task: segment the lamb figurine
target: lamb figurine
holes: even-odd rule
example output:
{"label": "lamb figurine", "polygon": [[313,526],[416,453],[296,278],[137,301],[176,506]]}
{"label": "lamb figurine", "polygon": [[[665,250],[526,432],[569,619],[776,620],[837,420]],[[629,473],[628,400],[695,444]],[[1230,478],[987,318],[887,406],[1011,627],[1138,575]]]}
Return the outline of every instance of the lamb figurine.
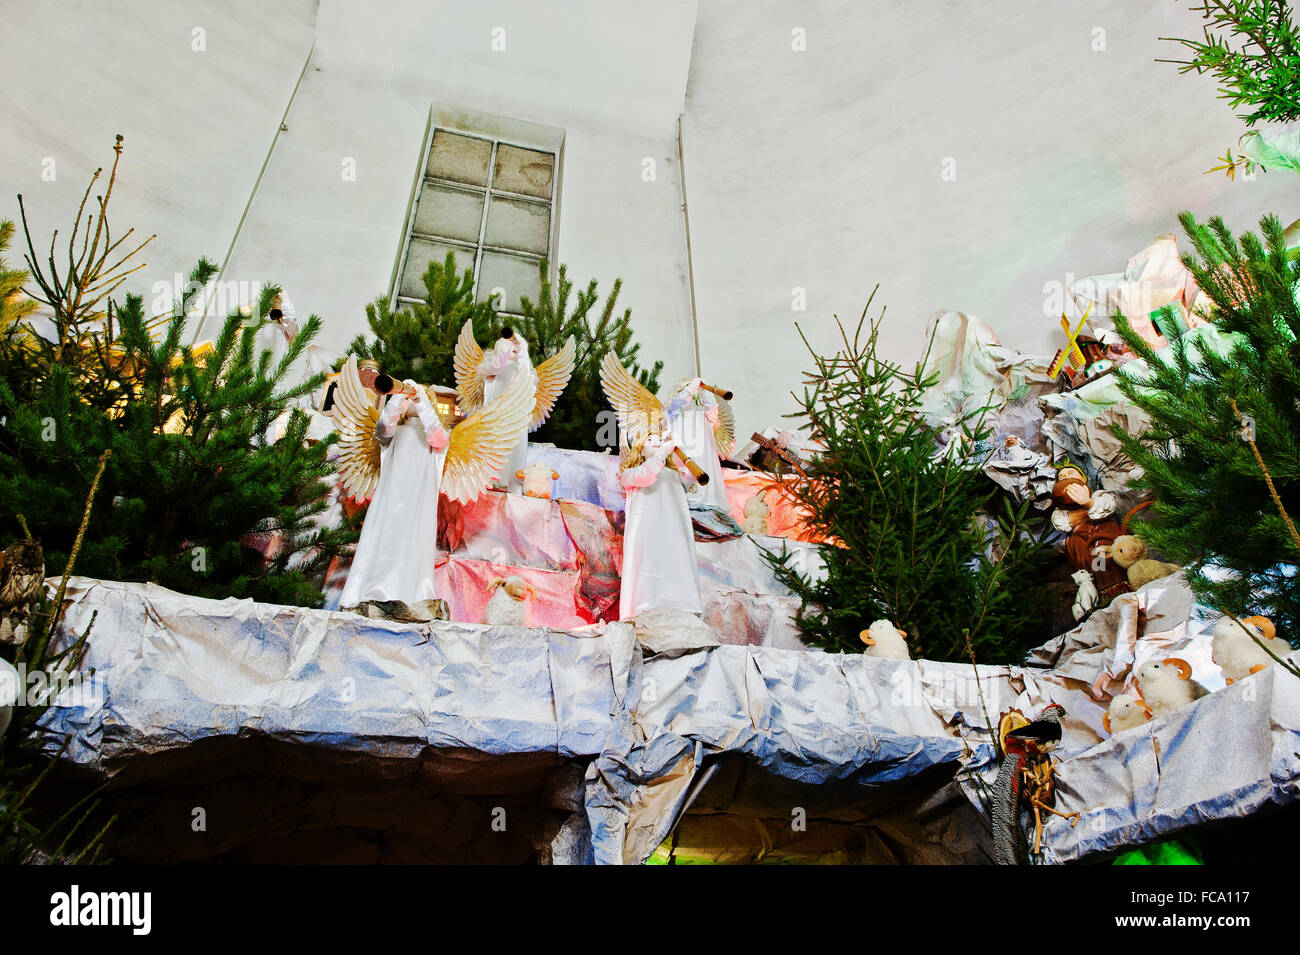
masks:
{"label": "lamb figurine", "polygon": [[769,535],[768,518],[771,510],[770,506],[763,498],[763,492],[759,492],[747,500],[743,506],[744,520],[742,524],[743,529],[747,534]]}
{"label": "lamb figurine", "polygon": [[1269,619],[1261,616],[1246,617],[1237,622],[1230,616],[1225,615],[1214,626],[1212,641],[1212,659],[1221,669],[1228,685],[1273,666],[1276,661],[1250,637],[1252,633],[1273,651],[1276,656],[1285,659],[1292,651],[1290,644],[1276,635],[1276,628]]}
{"label": "lamb figurine", "polygon": [[488,586],[490,597],[484,609],[482,622],[492,626],[529,627],[529,598],[535,598],[537,593],[534,587],[517,574],[493,579]]}
{"label": "lamb figurine", "polygon": [[867,647],[865,655],[886,659],[910,660],[910,654],[905,640],[906,632],[898,629],[890,621],[882,619],[873,622],[868,629],[861,631],[860,638]]}
{"label": "lamb figurine", "polygon": [[1184,659],[1171,657],[1161,660],[1149,659],[1139,667],[1136,674],[1136,681],[1143,700],[1155,717],[1160,717],[1207,695],[1207,689],[1192,678],[1192,668]]}
{"label": "lamb figurine", "polygon": [[552,481],[559,479],[558,471],[538,463],[534,463],[516,471],[515,475],[516,479],[522,482],[522,492],[524,496],[546,499],[550,500],[552,491]]}

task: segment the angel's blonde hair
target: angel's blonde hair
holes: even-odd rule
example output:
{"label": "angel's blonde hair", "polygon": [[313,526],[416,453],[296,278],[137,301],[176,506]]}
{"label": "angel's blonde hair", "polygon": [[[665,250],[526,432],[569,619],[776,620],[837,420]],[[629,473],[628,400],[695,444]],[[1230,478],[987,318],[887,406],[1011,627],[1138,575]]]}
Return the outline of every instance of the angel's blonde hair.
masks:
{"label": "angel's blonde hair", "polygon": [[628,443],[620,446],[620,471],[639,466],[645,462],[645,453],[644,448],[647,437],[652,433],[663,434],[667,432],[661,420],[655,420],[653,416],[647,412],[645,427],[637,430],[634,434],[627,434]]}
{"label": "angel's blonde hair", "polygon": [[620,471],[640,466],[645,460],[644,448],[645,440],[645,432],[633,440],[630,445],[625,443],[620,444]]}

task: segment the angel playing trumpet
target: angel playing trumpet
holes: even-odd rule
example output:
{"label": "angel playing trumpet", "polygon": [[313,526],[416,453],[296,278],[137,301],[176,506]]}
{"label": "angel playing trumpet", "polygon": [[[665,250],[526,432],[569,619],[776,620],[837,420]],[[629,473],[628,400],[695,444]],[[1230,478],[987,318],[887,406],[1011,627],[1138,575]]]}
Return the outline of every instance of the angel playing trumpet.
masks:
{"label": "angel playing trumpet", "polygon": [[[619,617],[624,620],[651,608],[666,607],[699,614],[703,611],[693,525],[684,484],[709,482],[709,476],[692,460],[683,454],[666,422],[663,405],[620,364],[612,353],[606,355],[601,365],[602,386],[617,415],[628,445],[618,478],[626,497]],[[678,470],[679,465],[692,475],[690,480]]]}
{"label": "angel playing trumpet", "polygon": [[533,396],[531,414],[515,435],[505,467],[509,490],[522,490],[517,474],[527,465],[528,434],[538,428],[547,420],[558,398],[568,383],[574,368],[575,345],[571,335],[560,351],[534,368],[530,360],[528,343],[509,325],[503,326],[495,344],[485,353],[474,338],[472,323],[467,320],[458,338],[454,359],[458,401],[463,411],[471,413],[511,388],[518,379],[527,382]]}
{"label": "angel playing trumpet", "polygon": [[344,486],[352,497],[371,500],[339,604],[342,609],[405,620],[420,621],[446,617],[445,603],[437,598],[434,574],[440,492],[461,503],[474,499],[500,472],[521,429],[525,429],[534,410],[535,389],[529,376],[519,376],[493,399],[448,432],[440,417],[429,389],[410,380],[397,383],[376,375],[371,389],[363,385],[354,356],[342,368],[335,396],[335,418],[340,436],[338,460]]}
{"label": "angel playing trumpet", "polygon": [[715,507],[728,514],[730,508],[719,459],[730,454],[734,446],[735,422],[730,402],[731,393],[707,384],[696,377],[681,380],[672,390],[664,414],[675,441],[685,455],[694,460],[709,477],[708,482],[699,482],[698,487],[687,491],[688,503],[693,507]]}

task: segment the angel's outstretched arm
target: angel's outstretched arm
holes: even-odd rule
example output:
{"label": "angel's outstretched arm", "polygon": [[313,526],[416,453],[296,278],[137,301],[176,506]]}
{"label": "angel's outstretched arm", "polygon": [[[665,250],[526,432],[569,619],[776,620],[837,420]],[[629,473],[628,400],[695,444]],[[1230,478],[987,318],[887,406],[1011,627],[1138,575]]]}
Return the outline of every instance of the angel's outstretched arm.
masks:
{"label": "angel's outstretched arm", "polygon": [[378,441],[385,447],[390,443],[396,432],[401,415],[406,408],[410,400],[407,396],[398,394],[388,397],[375,428],[375,435]]}
{"label": "angel's outstretched arm", "polygon": [[653,458],[637,466],[622,470],[619,474],[619,482],[624,491],[628,490],[647,487],[655,482],[665,465],[665,461],[661,458]]}

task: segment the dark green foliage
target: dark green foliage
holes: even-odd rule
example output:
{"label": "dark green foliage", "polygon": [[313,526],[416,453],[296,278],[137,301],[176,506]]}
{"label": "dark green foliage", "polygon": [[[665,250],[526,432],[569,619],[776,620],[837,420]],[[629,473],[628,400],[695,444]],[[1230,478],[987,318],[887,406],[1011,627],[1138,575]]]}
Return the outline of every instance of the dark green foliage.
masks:
{"label": "dark green foliage", "polygon": [[[229,315],[210,354],[198,356],[180,341],[198,288],[215,274],[216,265],[201,259],[171,314],[148,323],[140,295],[127,295],[119,306],[103,289],[117,286],[133,269],[122,265],[120,245],[130,232],[111,243],[105,222],[112,179],[104,197],[96,199],[100,213],[72,231],[66,273],[35,267],[38,257],[28,232],[29,262],[38,291],[33,296],[51,308],[57,332],[54,342],[36,338],[22,321],[0,335],[0,535],[17,536],[19,512],[40,530],[49,571],[61,571],[72,544],[99,454],[112,450],[77,567],[81,574],[128,581],[152,581],[183,592],[210,597],[236,596],[289,604],[318,605],[324,597],[306,575],[356,535],[349,529],[312,530],[311,519],[326,508],[326,443],[305,447],[306,415],[295,411],[284,439],[268,445],[261,436],[290,402],[319,386],[321,378],[284,390],[279,383],[319,329],[321,319],[312,315],[277,367],[255,349],[256,329],[242,328],[240,314]],[[281,543],[279,553],[268,562],[257,549],[273,538]],[[265,289],[257,313],[264,319],[277,288]]]}
{"label": "dark green foliage", "polygon": [[444,262],[431,261],[422,278],[426,291],[425,300],[394,312],[387,296],[382,296],[366,307],[367,321],[374,339],[359,334],[347,349],[346,353],[378,361],[383,370],[397,380],[411,379],[421,383],[455,387],[454,362],[455,343],[466,320],[472,320],[475,333],[480,342],[487,340],[498,327],[492,302],[474,304],[472,269],[457,275],[454,253],[449,251]]}
{"label": "dark green foliage", "polygon": [[[812,531],[843,546],[821,545],[827,577],[814,583],[781,558],[771,559],[778,576],[802,599],[798,621],[808,643],[832,651],[862,652],[859,633],[881,617],[907,632],[913,658],[968,661],[965,632],[980,663],[1021,662],[1025,649],[1045,638],[1038,589],[1047,550],[1040,541],[1042,522],[1026,505],[1012,507],[982,473],[990,431],[980,410],[966,414],[945,452],[938,454],[936,436],[919,414],[923,393],[938,382],[938,373],[925,371],[929,351],[910,375],[878,354],[878,336],[884,313],[867,324],[870,299],[852,338],[839,323],[843,347],[829,358],[809,348],[816,369],[807,375],[797,417],[824,449],[806,468],[806,478],[783,479],[784,490],[808,515]],[[999,516],[992,523],[981,515],[991,512]]]}
{"label": "dark green foliage", "polygon": [[[6,531],[17,533],[17,512],[42,529],[48,568],[60,568],[67,557],[96,459],[103,449],[113,450],[78,566],[82,574],[118,580],[147,580],[194,595],[251,597],[268,602],[317,605],[323,596],[306,575],[352,537],[347,530],[310,531],[308,521],[326,507],[326,443],[305,447],[306,415],[296,412],[283,439],[267,444],[260,437],[291,399],[304,393],[307,385],[281,391],[278,381],[321,324],[313,315],[276,369],[269,366],[270,352],[254,353],[255,330],[242,328],[239,314],[228,317],[210,355],[200,361],[181,343],[187,302],[179,305],[159,343],[150,340],[139,295],[128,295],[122,307],[109,309],[120,331],[115,349],[105,349],[93,368],[52,362],[53,344],[42,342],[34,357],[7,342],[0,343],[0,410],[0,509]],[[259,536],[274,536],[290,544],[268,563],[257,550]],[[313,554],[290,570],[289,562],[311,548]],[[192,276],[201,282],[210,266],[201,265]]]}
{"label": "dark green foliage", "polygon": [[[1182,259],[1210,303],[1205,313],[1224,332],[1237,333],[1230,351],[1223,357],[1205,348],[1195,355],[1185,337],[1173,340],[1168,355],[1160,359],[1121,315],[1115,324],[1127,343],[1152,369],[1143,381],[1121,373],[1119,385],[1131,401],[1152,416],[1151,430],[1134,436],[1115,428],[1127,453],[1145,472],[1140,484],[1154,492],[1155,504],[1142,514],[1151,516],[1136,531],[1164,558],[1186,566],[1194,590],[1204,603],[1243,616],[1263,611],[1273,617],[1279,633],[1293,640],[1300,634],[1300,594],[1293,571],[1300,554],[1273,499],[1232,403],[1244,417],[1287,513],[1300,516],[1300,311],[1294,298],[1300,267],[1288,254],[1280,221],[1272,215],[1261,219],[1261,237],[1248,232],[1235,239],[1219,217],[1200,225],[1187,211],[1179,217],[1195,251]],[[1205,570],[1218,567],[1213,580]]]}
{"label": "dark green foliage", "polygon": [[1180,65],[1180,72],[1210,72],[1219,83],[1220,97],[1229,101],[1233,110],[1245,108],[1237,115],[1251,127],[1260,121],[1283,122],[1300,118],[1300,36],[1297,32],[1286,0],[1203,0],[1195,9],[1206,23],[1200,38],[1162,38],[1181,44],[1191,52],[1191,59],[1168,61]]}
{"label": "dark green foliage", "polygon": [[377,360],[385,372],[400,380],[407,377],[425,384],[455,385],[454,354],[456,341],[466,320],[472,321],[475,336],[481,347],[494,342],[502,325],[510,323],[529,344],[531,361],[536,365],[558,352],[570,334],[576,339],[575,372],[547,421],[531,438],[571,449],[604,450],[598,441],[598,414],[608,407],[600,384],[599,363],[610,350],[652,391],[657,388],[662,361],[645,370],[635,362],[640,346],[633,341],[630,308],[615,314],[621,283],[618,279],[602,305],[595,279],[571,301],[573,286],[561,264],[557,283],[550,283],[548,262],[539,263],[541,285],[538,303],[522,297],[520,316],[499,315],[490,303],[473,304],[471,270],[457,274],[454,254],[449,251],[444,262],[431,262],[423,277],[426,299],[394,313],[386,296],[367,306],[367,318],[373,337],[357,336],[347,353]]}
{"label": "dark green foliage", "polygon": [[535,303],[523,296],[521,302],[522,316],[512,322],[528,342],[534,364],[558,352],[571,334],[576,343],[574,374],[547,422],[533,434],[532,440],[551,443],[564,448],[598,451],[604,450],[598,439],[601,432],[598,415],[608,407],[600,381],[600,363],[611,350],[634,376],[652,392],[656,391],[663,361],[656,361],[648,370],[637,363],[640,346],[633,339],[630,309],[624,309],[620,316],[615,313],[622,280],[616,279],[603,305],[594,279],[570,301],[573,286],[563,264],[558,267],[558,283],[550,283],[548,265],[544,260],[539,267],[541,282],[539,300]]}

